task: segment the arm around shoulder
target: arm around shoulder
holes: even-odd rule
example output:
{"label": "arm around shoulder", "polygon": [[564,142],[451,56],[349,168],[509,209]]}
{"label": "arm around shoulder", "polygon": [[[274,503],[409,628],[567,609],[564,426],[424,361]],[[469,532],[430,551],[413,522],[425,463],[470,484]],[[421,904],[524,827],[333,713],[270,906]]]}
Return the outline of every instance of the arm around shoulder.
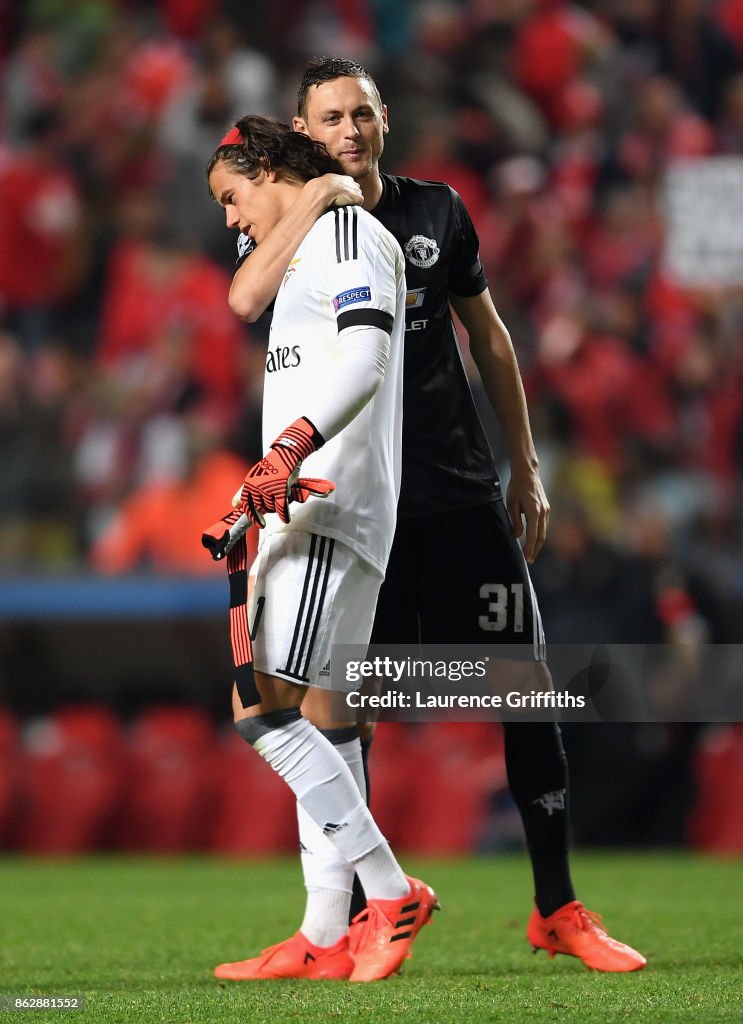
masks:
{"label": "arm around shoulder", "polygon": [[297,199],[269,233],[244,261],[234,274],[228,298],[230,308],[239,317],[248,322],[254,322],[262,315],[276,296],[282,280],[294,255],[309,231],[329,206],[359,204],[363,199],[360,189],[354,180],[347,175],[328,174],[309,180],[300,191]]}

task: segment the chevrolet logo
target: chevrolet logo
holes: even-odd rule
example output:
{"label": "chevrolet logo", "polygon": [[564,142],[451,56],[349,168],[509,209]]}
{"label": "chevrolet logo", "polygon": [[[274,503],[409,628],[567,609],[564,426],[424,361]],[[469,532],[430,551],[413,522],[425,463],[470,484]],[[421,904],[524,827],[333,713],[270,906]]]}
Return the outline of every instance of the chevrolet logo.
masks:
{"label": "chevrolet logo", "polygon": [[421,307],[424,301],[425,295],[427,287],[416,289],[406,291],[406,309],[412,309]]}

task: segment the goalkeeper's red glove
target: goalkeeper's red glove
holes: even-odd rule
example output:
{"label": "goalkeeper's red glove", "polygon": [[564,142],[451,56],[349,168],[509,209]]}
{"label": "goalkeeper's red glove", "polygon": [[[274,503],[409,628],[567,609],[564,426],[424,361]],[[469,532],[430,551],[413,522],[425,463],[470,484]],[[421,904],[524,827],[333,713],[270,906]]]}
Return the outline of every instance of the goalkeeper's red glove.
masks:
{"label": "goalkeeper's red glove", "polygon": [[304,502],[311,496],[326,496],[334,490],[334,484],[327,480],[299,479],[299,472],[303,460],[325,443],[322,436],[308,419],[301,417],[285,429],[273,442],[268,453],[248,472],[240,493],[238,507],[259,527],[265,526],[265,512],[276,512],[281,520],[286,523],[290,522],[289,499]]}

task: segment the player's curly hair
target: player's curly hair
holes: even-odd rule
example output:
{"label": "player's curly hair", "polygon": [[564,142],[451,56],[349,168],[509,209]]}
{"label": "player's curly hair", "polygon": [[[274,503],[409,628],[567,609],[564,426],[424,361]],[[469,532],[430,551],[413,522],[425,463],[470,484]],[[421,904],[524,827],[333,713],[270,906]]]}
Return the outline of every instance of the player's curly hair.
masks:
{"label": "player's curly hair", "polygon": [[288,125],[273,118],[250,113],[237,121],[230,136],[235,135],[235,141],[222,142],[211,157],[206,170],[207,179],[217,162],[224,162],[230,171],[252,178],[256,178],[262,169],[280,171],[303,182],[330,172],[342,173],[340,166],[330,157],[323,143],[313,141],[307,136],[296,132]]}
{"label": "player's curly hair", "polygon": [[361,64],[344,58],[323,56],[312,58],[307,65],[298,90],[298,116],[305,119],[307,110],[307,97],[310,88],[341,77],[365,79],[371,86],[381,108],[382,102],[378,87],[368,70]]}

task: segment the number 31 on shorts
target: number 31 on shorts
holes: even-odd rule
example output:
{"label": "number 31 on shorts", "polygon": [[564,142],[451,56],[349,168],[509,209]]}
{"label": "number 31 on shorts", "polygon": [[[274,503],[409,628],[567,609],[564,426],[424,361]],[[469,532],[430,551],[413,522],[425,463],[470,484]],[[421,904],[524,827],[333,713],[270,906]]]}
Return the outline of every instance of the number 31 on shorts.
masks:
{"label": "number 31 on shorts", "polygon": [[508,628],[509,610],[512,616],[512,630],[517,633],[523,632],[524,626],[524,585],[520,583],[514,583],[509,586],[499,583],[484,583],[480,589],[480,597],[487,601],[487,612],[479,616],[478,621],[481,628],[487,631],[501,631]]}

